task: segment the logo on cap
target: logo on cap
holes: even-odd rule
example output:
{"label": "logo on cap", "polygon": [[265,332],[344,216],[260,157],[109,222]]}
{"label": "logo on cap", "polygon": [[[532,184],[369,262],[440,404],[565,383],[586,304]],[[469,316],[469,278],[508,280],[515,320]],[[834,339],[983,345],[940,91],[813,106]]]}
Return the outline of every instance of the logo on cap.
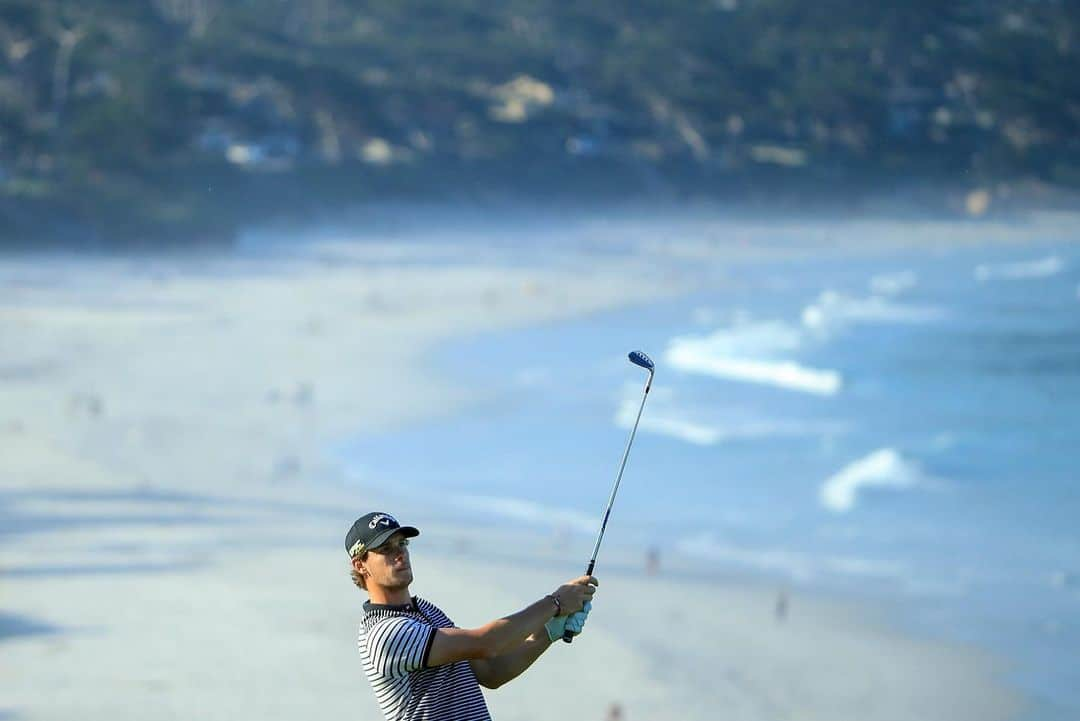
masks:
{"label": "logo on cap", "polygon": [[377,515],[370,521],[368,525],[370,529],[374,529],[378,526],[389,527],[393,525],[400,525],[394,518],[388,515],[380,514]]}

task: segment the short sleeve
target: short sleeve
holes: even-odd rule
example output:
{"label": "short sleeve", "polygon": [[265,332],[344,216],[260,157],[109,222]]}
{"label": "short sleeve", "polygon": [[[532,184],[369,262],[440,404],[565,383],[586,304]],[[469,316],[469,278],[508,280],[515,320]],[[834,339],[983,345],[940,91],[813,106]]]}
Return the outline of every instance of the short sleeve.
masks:
{"label": "short sleeve", "polygon": [[370,629],[367,639],[367,650],[370,662],[380,676],[395,678],[424,668],[436,630],[433,626],[406,617],[396,617],[380,621]]}

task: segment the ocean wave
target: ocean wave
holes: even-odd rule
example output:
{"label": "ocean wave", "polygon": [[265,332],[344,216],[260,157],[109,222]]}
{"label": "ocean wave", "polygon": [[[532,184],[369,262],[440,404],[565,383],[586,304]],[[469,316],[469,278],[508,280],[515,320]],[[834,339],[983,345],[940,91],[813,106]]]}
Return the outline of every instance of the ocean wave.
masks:
{"label": "ocean wave", "polygon": [[870,283],[871,290],[875,293],[882,295],[896,295],[910,289],[916,285],[918,281],[918,277],[916,273],[908,270],[890,273],[876,275],[871,278]]}
{"label": "ocean wave", "polygon": [[816,555],[805,551],[797,551],[781,548],[749,548],[721,542],[708,532],[678,541],[677,548],[683,554],[761,572],[784,574],[797,581],[806,582],[825,575],[863,578],[900,579],[907,575],[906,565],[896,561],[856,557]]}
{"label": "ocean wave", "polygon": [[755,357],[759,356],[770,357],[799,350],[804,342],[801,328],[779,321],[767,321],[755,322],[741,315],[733,325],[718,330],[706,336],[683,336],[674,338],[668,348],[678,350],[681,358],[694,356]]}
{"label": "ocean wave", "polygon": [[865,488],[889,488],[900,489],[909,488],[922,484],[926,479],[920,468],[914,463],[903,458],[894,448],[881,448],[860,459],[849,464],[825,481],[821,486],[819,497],[823,506],[829,510],[838,513],[848,512],[856,506],[858,496]]}
{"label": "ocean wave", "polygon": [[[644,416],[639,426],[641,430],[671,437],[693,444],[706,446],[716,444],[725,438],[724,432],[720,429],[661,412],[650,412],[649,416]],[[632,428],[639,406],[638,401],[630,399],[621,404],[615,420],[616,425],[625,428]]]}
{"label": "ocean wave", "polygon": [[744,323],[700,337],[688,336],[675,337],[669,343],[665,355],[665,361],[676,369],[731,380],[761,384],[820,395],[835,395],[840,389],[843,380],[837,371],[805,367],[791,360],[776,357],[798,351],[804,341],[800,329],[781,322],[763,322],[759,323]]}
{"label": "ocean wave", "polygon": [[[853,323],[925,323],[942,319],[946,313],[934,307],[898,303],[877,295],[861,298],[826,290],[802,310],[799,324],[776,321],[752,321],[744,314],[736,314],[733,324],[702,336],[683,335],[672,338],[665,352],[665,362],[679,370],[741,382],[760,384],[817,395],[832,396],[841,390],[844,377],[836,370],[805,366],[793,358],[811,344],[823,342]],[[914,282],[914,273],[905,272],[877,279],[876,286],[897,289]],[[710,436],[699,428],[672,428],[671,433],[680,432],[703,443]]]}
{"label": "ocean wave", "polygon": [[[670,400],[670,394],[665,394],[659,398],[654,398],[654,406],[649,413],[643,415],[639,426],[640,430],[670,437],[696,445],[708,446],[720,443],[768,438],[837,434],[844,430],[840,424],[829,422],[816,423],[812,424],[742,416],[730,416],[722,419],[711,416],[703,419],[703,413],[680,409]],[[615,425],[627,429],[633,426],[640,404],[640,388],[628,389],[614,417]],[[654,388],[652,394],[656,397],[662,389]]]}
{"label": "ocean wave", "polygon": [[518,498],[478,495],[466,495],[454,498],[451,503],[466,510],[551,528],[567,528],[586,533],[595,533],[598,519],[576,510],[542,504]]}
{"label": "ocean wave", "polygon": [[1019,262],[994,264],[981,264],[976,267],[974,273],[975,279],[981,282],[1000,279],[1005,280],[1013,280],[1034,279],[1050,277],[1058,274],[1065,269],[1065,262],[1059,257],[1055,255],[1039,259]]}
{"label": "ocean wave", "polygon": [[774,386],[780,388],[827,396],[835,395],[841,389],[842,381],[840,374],[834,371],[810,368],[791,361],[773,361],[747,360],[732,358],[693,358],[683,359],[674,353],[668,357],[668,361],[685,370],[694,370],[717,377],[733,380]]}
{"label": "ocean wave", "polygon": [[826,290],[820,294],[816,301],[803,309],[801,319],[804,326],[815,331],[825,331],[834,330],[846,324],[875,322],[890,323],[919,323],[936,321],[944,317],[944,313],[933,307],[898,304],[878,296],[871,296],[867,298],[857,298]]}

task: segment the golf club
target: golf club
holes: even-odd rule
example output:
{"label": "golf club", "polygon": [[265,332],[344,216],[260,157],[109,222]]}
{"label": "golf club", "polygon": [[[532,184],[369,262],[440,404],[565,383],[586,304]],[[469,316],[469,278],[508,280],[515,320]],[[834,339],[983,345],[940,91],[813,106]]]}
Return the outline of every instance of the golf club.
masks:
{"label": "golf club", "polygon": [[[654,363],[647,355],[640,351],[631,351],[628,356],[629,360],[636,365],[646,369],[649,373],[648,379],[645,386],[642,400],[625,449],[623,454],[619,469],[603,518],[598,537],[590,560],[585,575],[592,576],[596,560],[613,504],[617,493],[646,399],[650,390],[654,372]],[[563,642],[572,643],[573,634],[569,631],[564,631]]]}

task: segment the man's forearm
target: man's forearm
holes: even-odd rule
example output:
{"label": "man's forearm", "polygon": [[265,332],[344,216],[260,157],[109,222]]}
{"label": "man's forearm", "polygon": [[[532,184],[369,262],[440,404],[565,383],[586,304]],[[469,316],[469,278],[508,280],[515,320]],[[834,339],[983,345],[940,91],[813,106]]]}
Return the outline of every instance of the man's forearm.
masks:
{"label": "man's forearm", "polygon": [[493,688],[500,686],[516,678],[534,663],[552,644],[546,632],[542,630],[531,635],[516,649],[488,661],[489,674],[486,680],[488,687]]}
{"label": "man's forearm", "polygon": [[[506,652],[515,652],[518,646],[540,632],[545,623],[555,615],[556,609],[554,601],[548,596],[521,610],[504,618],[491,622],[480,629],[492,656],[498,656]],[[546,642],[546,633],[543,638]]]}

